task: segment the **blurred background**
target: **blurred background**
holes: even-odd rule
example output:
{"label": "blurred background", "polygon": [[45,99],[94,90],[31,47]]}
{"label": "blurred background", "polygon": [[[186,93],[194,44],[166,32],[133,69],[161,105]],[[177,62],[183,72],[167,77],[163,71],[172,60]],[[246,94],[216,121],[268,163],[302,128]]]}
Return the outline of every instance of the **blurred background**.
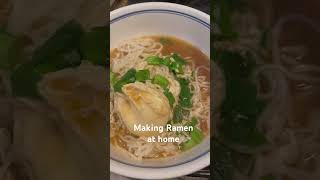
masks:
{"label": "blurred background", "polygon": [[320,104],[317,100],[320,96],[320,57],[318,52],[320,36],[319,13],[320,3],[316,0],[304,1],[290,0],[273,0],[269,1],[257,0],[217,0],[213,9],[214,16],[212,38],[213,44],[212,51],[213,61],[225,76],[225,90],[224,99],[214,114],[217,118],[212,121],[215,125],[212,146],[213,173],[211,178],[221,180],[245,180],[249,179],[274,180],[298,180],[302,179],[315,180],[320,178],[320,149],[319,132]]}
{"label": "blurred background", "polygon": [[[72,0],[68,1],[60,0],[1,0],[0,5],[0,180],[69,180],[108,179],[109,177],[105,171],[108,167],[107,125],[105,120],[106,106],[106,66],[109,32],[106,26],[106,15],[108,4],[103,0]],[[55,78],[61,79],[54,90],[48,86]],[[46,88],[51,89],[55,93],[45,95]],[[92,109],[85,113],[81,110],[85,107]],[[97,98],[95,105],[91,103]],[[89,82],[85,78],[92,78]],[[58,93],[61,89],[65,93]],[[95,81],[95,85],[89,84]]]}

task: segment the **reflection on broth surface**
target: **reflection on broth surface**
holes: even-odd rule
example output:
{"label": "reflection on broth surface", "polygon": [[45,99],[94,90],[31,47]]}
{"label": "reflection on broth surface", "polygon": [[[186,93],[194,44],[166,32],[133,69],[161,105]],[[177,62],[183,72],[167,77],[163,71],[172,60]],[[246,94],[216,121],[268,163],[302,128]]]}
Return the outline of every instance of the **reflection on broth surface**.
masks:
{"label": "reflection on broth surface", "polygon": [[[188,43],[182,40],[173,37],[161,36],[151,36],[138,38],[126,41],[115,48],[111,50],[111,72],[110,77],[111,87],[110,102],[111,114],[110,116],[111,144],[126,151],[133,159],[150,159],[164,157],[173,156],[192,148],[203,141],[204,138],[209,135],[210,78],[209,74],[210,60],[201,51]],[[175,126],[188,126],[193,128],[193,132],[179,131],[170,131],[166,129],[161,133],[154,130],[160,127],[165,127],[166,123]],[[151,142],[149,141],[152,136],[159,140],[176,138],[178,142],[160,142],[156,140]],[[150,126],[155,128],[149,132],[143,131],[136,132],[142,129],[135,129],[135,125],[141,125],[146,130]]]}

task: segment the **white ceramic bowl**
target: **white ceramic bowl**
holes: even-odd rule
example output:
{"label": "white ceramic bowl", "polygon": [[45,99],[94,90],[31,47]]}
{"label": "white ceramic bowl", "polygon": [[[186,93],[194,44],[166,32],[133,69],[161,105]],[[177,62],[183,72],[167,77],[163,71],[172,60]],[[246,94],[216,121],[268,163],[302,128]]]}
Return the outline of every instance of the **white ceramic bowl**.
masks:
{"label": "white ceramic bowl", "polygon": [[[111,12],[110,17],[110,45],[111,49],[121,42],[133,38],[150,35],[164,35],[173,36],[189,42],[198,48],[210,58],[210,16],[192,8],[180,5],[168,3],[153,3],[142,3],[124,7]],[[208,137],[198,146],[180,155],[173,157],[159,160],[139,161],[132,160],[124,153],[119,152],[118,150],[111,146],[111,155],[110,166],[111,172],[119,174],[124,176],[141,179],[166,179],[190,174],[203,168],[210,164],[210,138]]]}

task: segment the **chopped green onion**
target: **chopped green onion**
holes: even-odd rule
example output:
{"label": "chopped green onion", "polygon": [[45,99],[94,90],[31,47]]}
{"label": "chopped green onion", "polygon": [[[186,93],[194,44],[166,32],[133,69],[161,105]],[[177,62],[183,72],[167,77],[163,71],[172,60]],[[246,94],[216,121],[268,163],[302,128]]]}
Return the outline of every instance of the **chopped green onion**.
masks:
{"label": "chopped green onion", "polygon": [[170,58],[171,57],[166,57],[162,59],[161,64],[166,66],[170,66],[171,61]]}
{"label": "chopped green onion", "polygon": [[192,140],[198,144],[202,142],[200,141],[202,141],[204,137],[202,131],[195,127],[194,127],[193,131],[190,133],[191,137]]}
{"label": "chopped green onion", "polygon": [[185,151],[190,149],[197,145],[198,144],[191,139],[186,142],[182,144],[182,150]]}
{"label": "chopped green onion", "polygon": [[187,64],[187,63],[181,56],[176,53],[173,53],[172,55],[162,58],[158,56],[151,56],[147,58],[147,61],[149,65],[163,65],[168,66],[169,69],[174,72],[178,74],[182,74],[183,72],[183,66]]}
{"label": "chopped green onion", "polygon": [[175,53],[174,53],[169,57],[174,60],[173,61],[173,62],[170,63],[169,68],[174,72],[178,74],[182,74],[183,72],[183,66],[187,64],[185,60],[182,57]]}
{"label": "chopped green onion", "polygon": [[110,83],[112,86],[116,83],[117,79],[117,75],[114,73],[110,71]]}
{"label": "chopped green onion", "polygon": [[182,107],[180,106],[182,105],[176,105],[174,108],[173,113],[173,117],[172,122],[175,123],[181,123],[183,119],[185,119],[188,115],[189,117],[189,114],[190,112]]}
{"label": "chopped green onion", "polygon": [[202,131],[195,127],[194,127],[193,131],[190,133],[191,139],[186,142],[182,144],[182,150],[184,151],[188,150],[201,143],[204,137],[203,133],[202,132]]}
{"label": "chopped green onion", "polygon": [[149,65],[160,65],[162,60],[163,59],[158,56],[151,56],[146,59]]}
{"label": "chopped green onion", "polygon": [[198,124],[198,119],[196,117],[192,117],[191,122],[190,122],[186,125],[194,127]]}
{"label": "chopped green onion", "polygon": [[173,58],[175,62],[181,65],[186,65],[187,63],[183,58],[176,53],[173,53],[171,56],[171,58]]}
{"label": "chopped green onion", "polygon": [[180,85],[180,91],[179,98],[181,106],[184,107],[188,108],[192,107],[192,101],[191,99],[193,94],[192,94],[189,86],[189,82],[188,80],[183,78],[179,78],[178,81]]}
{"label": "chopped green onion", "polygon": [[165,89],[164,94],[167,98],[171,107],[173,107],[173,105],[175,101],[175,99],[172,93],[167,89]]}
{"label": "chopped green onion", "polygon": [[129,84],[123,81],[119,81],[115,83],[114,86],[114,90],[117,92],[122,92],[122,88],[125,84]]}
{"label": "chopped green onion", "polygon": [[192,107],[192,104],[191,99],[187,98],[180,98],[180,102],[181,106],[186,107]]}
{"label": "chopped green onion", "polygon": [[135,78],[136,70],[134,69],[129,69],[131,70],[127,70],[129,71],[121,77],[119,81],[116,82],[114,86],[114,90],[117,92],[122,92],[122,89],[123,85],[135,82],[136,79]]}
{"label": "chopped green onion", "polygon": [[169,67],[171,71],[172,71],[178,74],[183,74],[183,65],[176,62],[172,62]]}
{"label": "chopped green onion", "polygon": [[144,82],[149,79],[150,79],[150,71],[147,69],[142,70],[137,71],[137,73],[135,75],[136,81],[143,82]]}
{"label": "chopped green onion", "polygon": [[135,77],[136,71],[135,69],[131,69],[129,70],[128,70],[126,74],[125,74],[121,77],[120,81],[124,81],[129,83],[133,83],[135,81]]}
{"label": "chopped green onion", "polygon": [[169,84],[169,82],[164,76],[160,75],[155,75],[152,81],[152,83],[157,84],[163,88],[167,88],[167,87]]}

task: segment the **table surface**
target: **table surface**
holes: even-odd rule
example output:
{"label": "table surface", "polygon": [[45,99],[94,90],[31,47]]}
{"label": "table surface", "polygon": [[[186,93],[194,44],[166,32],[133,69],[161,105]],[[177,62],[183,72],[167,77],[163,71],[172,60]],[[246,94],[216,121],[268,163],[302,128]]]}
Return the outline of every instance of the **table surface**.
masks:
{"label": "table surface", "polygon": [[[208,14],[210,13],[210,0],[160,0],[162,1],[152,0],[147,1],[145,0],[115,0],[115,2],[114,6],[111,7],[114,9],[115,9],[119,7],[124,6],[131,4],[147,2],[168,2],[182,4],[202,11]],[[183,177],[172,179],[173,180],[206,180],[210,177],[205,175],[209,173],[209,168],[204,168],[206,169],[197,172],[193,174]],[[125,177],[119,176],[115,174],[111,174],[111,180],[131,180]]]}

